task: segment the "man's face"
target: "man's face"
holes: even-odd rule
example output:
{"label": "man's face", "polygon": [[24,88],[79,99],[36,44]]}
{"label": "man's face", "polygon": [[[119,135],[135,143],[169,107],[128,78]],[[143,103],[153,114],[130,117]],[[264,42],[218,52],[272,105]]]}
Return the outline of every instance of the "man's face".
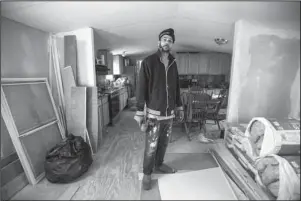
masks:
{"label": "man's face", "polygon": [[173,40],[171,36],[167,35],[163,35],[165,36],[162,36],[160,41],[157,43],[159,43],[159,47],[163,50],[162,51],[166,52],[170,52],[173,44]]}

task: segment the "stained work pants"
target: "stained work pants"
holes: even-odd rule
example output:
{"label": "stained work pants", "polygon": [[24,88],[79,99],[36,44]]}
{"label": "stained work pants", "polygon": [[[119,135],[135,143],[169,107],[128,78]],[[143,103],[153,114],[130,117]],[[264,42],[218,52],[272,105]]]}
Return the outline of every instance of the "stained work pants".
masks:
{"label": "stained work pants", "polygon": [[144,158],[143,167],[143,173],[149,176],[152,172],[154,167],[159,167],[163,163],[170,136],[172,131],[172,125],[173,121],[172,119],[164,120],[159,120],[151,118],[148,118],[147,121],[148,126],[146,131],[145,144]]}

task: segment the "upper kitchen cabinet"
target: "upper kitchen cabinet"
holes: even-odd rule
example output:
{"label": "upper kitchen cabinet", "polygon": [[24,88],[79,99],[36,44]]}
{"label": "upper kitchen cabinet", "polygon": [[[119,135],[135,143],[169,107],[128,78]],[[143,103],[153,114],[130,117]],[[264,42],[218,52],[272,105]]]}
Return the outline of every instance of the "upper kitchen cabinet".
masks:
{"label": "upper kitchen cabinet", "polygon": [[200,63],[199,63],[200,61],[199,60],[200,54],[196,53],[189,53],[188,56],[188,63],[187,74],[199,74]]}
{"label": "upper kitchen cabinet", "polygon": [[223,74],[227,76],[228,75],[230,74],[231,64],[231,57],[229,54],[219,53],[216,53],[212,54],[208,54],[208,71],[207,69],[208,74],[215,75]]}
{"label": "upper kitchen cabinet", "polygon": [[114,75],[118,75],[123,74],[124,64],[123,57],[120,55],[114,55],[113,58],[113,73]]}
{"label": "upper kitchen cabinet", "polygon": [[226,76],[230,74],[231,62],[231,56],[230,54],[218,53],[177,53],[176,57],[177,61],[178,68],[179,74],[184,75],[206,74],[210,74],[214,75],[225,74]]}
{"label": "upper kitchen cabinet", "polygon": [[175,55],[176,60],[178,69],[178,73],[181,75],[183,75],[187,74],[187,69],[189,65],[189,54],[187,53],[179,53]]}

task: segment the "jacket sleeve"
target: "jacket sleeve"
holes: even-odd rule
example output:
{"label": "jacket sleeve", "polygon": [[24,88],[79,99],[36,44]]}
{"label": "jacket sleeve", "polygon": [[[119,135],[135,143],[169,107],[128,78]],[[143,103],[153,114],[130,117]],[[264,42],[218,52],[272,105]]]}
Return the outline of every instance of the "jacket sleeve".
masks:
{"label": "jacket sleeve", "polygon": [[148,77],[146,61],[144,59],[141,64],[141,67],[139,72],[137,90],[136,96],[137,102],[137,110],[136,115],[139,116],[144,116],[144,106],[147,99],[148,89]]}
{"label": "jacket sleeve", "polygon": [[176,83],[177,81],[176,86],[176,109],[178,110],[182,110],[184,109],[183,106],[182,102],[180,89],[179,76],[177,68],[176,69]]}

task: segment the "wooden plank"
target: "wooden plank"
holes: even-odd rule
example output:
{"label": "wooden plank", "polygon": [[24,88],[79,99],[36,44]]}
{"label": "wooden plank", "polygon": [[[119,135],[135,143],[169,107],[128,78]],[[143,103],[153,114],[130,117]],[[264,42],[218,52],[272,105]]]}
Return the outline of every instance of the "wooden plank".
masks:
{"label": "wooden plank", "polygon": [[91,152],[93,155],[93,151],[91,142],[88,131],[87,130],[86,128],[85,131],[85,139],[84,137],[85,142],[87,142],[90,147]]}
{"label": "wooden plank", "polygon": [[[104,122],[104,116],[103,103],[101,103],[98,106],[98,134],[99,132],[98,137],[98,148],[100,148],[103,138]],[[102,100],[100,101],[102,102]]]}
{"label": "wooden plank", "polygon": [[47,78],[1,78],[1,80],[2,84],[6,84],[7,82],[11,83],[26,82],[46,82],[47,80]]}
{"label": "wooden plank", "polygon": [[28,185],[28,181],[26,177],[25,173],[21,173],[21,174],[12,180],[4,186],[1,187],[1,200],[9,200],[20,191],[27,185]]}
{"label": "wooden plank", "polygon": [[[5,124],[2,115],[1,118],[1,166],[7,162],[4,161],[6,161],[8,157],[14,154],[18,158],[10,136]],[[11,162],[16,159],[12,159],[14,160],[7,160]],[[9,163],[8,161],[7,165]]]}
{"label": "wooden plank", "polygon": [[6,166],[7,167],[1,168],[1,186],[3,186],[5,185],[22,173],[25,171],[23,169],[21,163],[19,159],[18,159],[14,161]]}
{"label": "wooden plank", "polygon": [[90,136],[93,152],[94,153],[96,153],[98,149],[98,137],[99,139],[98,124],[100,123],[98,119],[98,88],[96,87],[87,87],[87,127],[89,138]]}
{"label": "wooden plank", "polygon": [[64,36],[64,66],[71,66],[75,80],[75,83],[77,83],[77,47],[76,36],[74,35],[66,35],[68,36]]}
{"label": "wooden plank", "polygon": [[[222,169],[223,172],[225,177],[228,181],[228,182],[232,188],[232,189],[236,196],[238,200],[249,200],[249,199],[243,192],[236,184],[229,176],[225,171],[226,170]],[[222,168],[220,164],[214,155],[213,156],[213,157],[218,165],[218,166]]]}
{"label": "wooden plank", "polygon": [[76,86],[72,68],[69,66],[62,69],[63,87],[65,103],[65,112],[66,116],[67,130],[69,133],[71,125],[71,88]]}
{"label": "wooden plank", "polygon": [[[56,38],[53,36],[51,36],[50,39],[50,55],[52,58],[51,62],[53,62],[53,64],[52,66],[54,71],[56,88],[57,88],[57,94],[59,117],[60,120],[64,131],[64,136],[66,131],[67,130],[65,113],[62,111],[65,111],[66,105],[65,107],[65,102],[63,88],[63,84],[62,80],[61,69],[59,63],[59,59],[58,50],[56,44]],[[49,90],[51,91],[51,89],[49,86]],[[52,79],[51,82],[53,81]]]}
{"label": "wooden plank", "polygon": [[225,177],[226,177],[236,196],[238,200],[249,200],[246,196],[241,190],[229,176],[225,173]]}
{"label": "wooden plank", "polygon": [[48,82],[46,79],[46,84],[48,91],[50,99],[51,102],[54,110],[55,115],[57,119],[57,124],[60,131],[60,133],[62,137],[62,139],[65,139],[66,137],[65,129],[63,128],[61,120],[57,109],[55,103],[54,99],[52,95],[52,93]]}
{"label": "wooden plank", "polygon": [[[10,155],[4,158],[1,158],[1,168],[3,168],[9,164],[13,162],[14,162],[14,161],[19,159],[17,153],[15,152],[11,154]],[[2,136],[2,133],[1,134]]]}
{"label": "wooden plank", "polygon": [[86,108],[87,107],[86,96],[87,92],[86,87],[72,87],[71,90],[71,120],[69,133],[71,133],[76,136],[81,136],[84,140],[85,138],[85,129],[87,128],[86,123],[86,113],[87,115]]}
{"label": "wooden plank", "polygon": [[229,176],[230,178],[234,180],[236,184],[237,184],[250,200],[269,200],[271,199],[256,183],[250,176],[246,171],[232,155],[229,151],[225,146],[225,145],[221,143],[217,143],[212,145],[212,147],[210,151],[214,156],[217,160],[223,169]]}

